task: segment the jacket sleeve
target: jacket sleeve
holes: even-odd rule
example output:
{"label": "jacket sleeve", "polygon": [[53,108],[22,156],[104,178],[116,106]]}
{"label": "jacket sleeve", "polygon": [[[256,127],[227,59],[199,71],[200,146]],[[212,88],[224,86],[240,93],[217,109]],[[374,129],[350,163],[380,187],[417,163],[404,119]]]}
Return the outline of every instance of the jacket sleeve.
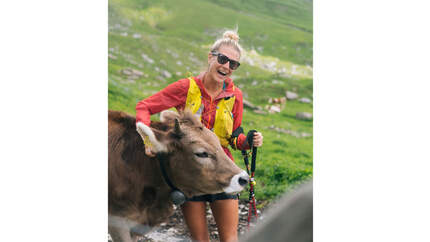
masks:
{"label": "jacket sleeve", "polygon": [[143,122],[144,124],[149,126],[151,122],[149,116],[155,114],[172,107],[180,107],[185,104],[189,85],[189,79],[182,79],[169,85],[165,88],[151,96],[138,102],[136,106],[136,122]]}
{"label": "jacket sleeve", "polygon": [[[235,104],[232,111],[233,113],[234,121],[233,126],[233,130],[235,130],[241,126],[242,119],[243,113],[243,99],[242,92],[237,87],[237,90],[235,94],[236,98]],[[236,147],[232,146],[234,149],[236,148],[240,150],[251,149],[246,141],[246,135],[245,135],[241,133],[234,142],[234,143]]]}

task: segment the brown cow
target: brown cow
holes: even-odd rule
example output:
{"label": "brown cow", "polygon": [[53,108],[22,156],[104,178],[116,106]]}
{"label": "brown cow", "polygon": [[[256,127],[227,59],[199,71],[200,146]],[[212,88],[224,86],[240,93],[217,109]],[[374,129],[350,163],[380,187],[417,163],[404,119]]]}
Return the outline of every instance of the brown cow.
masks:
{"label": "brown cow", "polygon": [[173,204],[169,197],[172,191],[163,178],[160,168],[159,156],[153,157],[146,156],[144,144],[142,138],[147,136],[150,140],[156,153],[165,155],[167,162],[166,172],[172,183],[188,197],[204,194],[212,194],[221,192],[234,193],[240,192],[249,180],[247,173],[236,166],[223,150],[218,139],[215,134],[203,126],[197,117],[189,112],[179,114],[172,112],[162,112],[161,117],[162,122],[152,122],[151,127],[136,122],[135,118],[122,112],[114,111],[109,111],[108,120],[108,192],[109,232],[115,242],[120,241],[131,241],[130,232],[130,226],[143,225],[145,232],[167,219],[173,212]]}

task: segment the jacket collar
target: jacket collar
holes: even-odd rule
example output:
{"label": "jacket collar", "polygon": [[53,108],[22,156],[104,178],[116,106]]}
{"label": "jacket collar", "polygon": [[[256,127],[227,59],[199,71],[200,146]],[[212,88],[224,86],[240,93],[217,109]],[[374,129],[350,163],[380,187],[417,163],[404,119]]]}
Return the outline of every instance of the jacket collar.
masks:
{"label": "jacket collar", "polygon": [[[223,89],[223,91],[214,99],[217,100],[223,98],[231,97],[234,96],[234,88],[233,90],[234,84],[232,79],[228,77],[224,82]],[[195,77],[194,78],[194,79],[201,90],[205,90],[204,86],[203,85],[202,79],[205,73],[201,73],[201,74]]]}

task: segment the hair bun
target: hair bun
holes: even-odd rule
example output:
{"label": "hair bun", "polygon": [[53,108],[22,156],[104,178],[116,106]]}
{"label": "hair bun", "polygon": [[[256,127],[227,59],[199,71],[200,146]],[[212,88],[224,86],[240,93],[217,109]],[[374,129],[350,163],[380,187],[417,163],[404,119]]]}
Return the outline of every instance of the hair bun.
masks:
{"label": "hair bun", "polygon": [[225,32],[224,31],[223,38],[228,39],[234,40],[236,42],[240,41],[239,40],[239,38],[238,34],[230,30]]}

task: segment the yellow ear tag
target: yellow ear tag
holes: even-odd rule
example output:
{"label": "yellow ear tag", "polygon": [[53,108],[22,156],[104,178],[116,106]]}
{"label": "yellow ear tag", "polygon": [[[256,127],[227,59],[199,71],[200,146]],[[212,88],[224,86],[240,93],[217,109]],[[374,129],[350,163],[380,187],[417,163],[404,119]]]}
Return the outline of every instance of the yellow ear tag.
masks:
{"label": "yellow ear tag", "polygon": [[147,148],[153,148],[153,145],[150,141],[148,136],[146,134],[144,137],[144,143]]}

